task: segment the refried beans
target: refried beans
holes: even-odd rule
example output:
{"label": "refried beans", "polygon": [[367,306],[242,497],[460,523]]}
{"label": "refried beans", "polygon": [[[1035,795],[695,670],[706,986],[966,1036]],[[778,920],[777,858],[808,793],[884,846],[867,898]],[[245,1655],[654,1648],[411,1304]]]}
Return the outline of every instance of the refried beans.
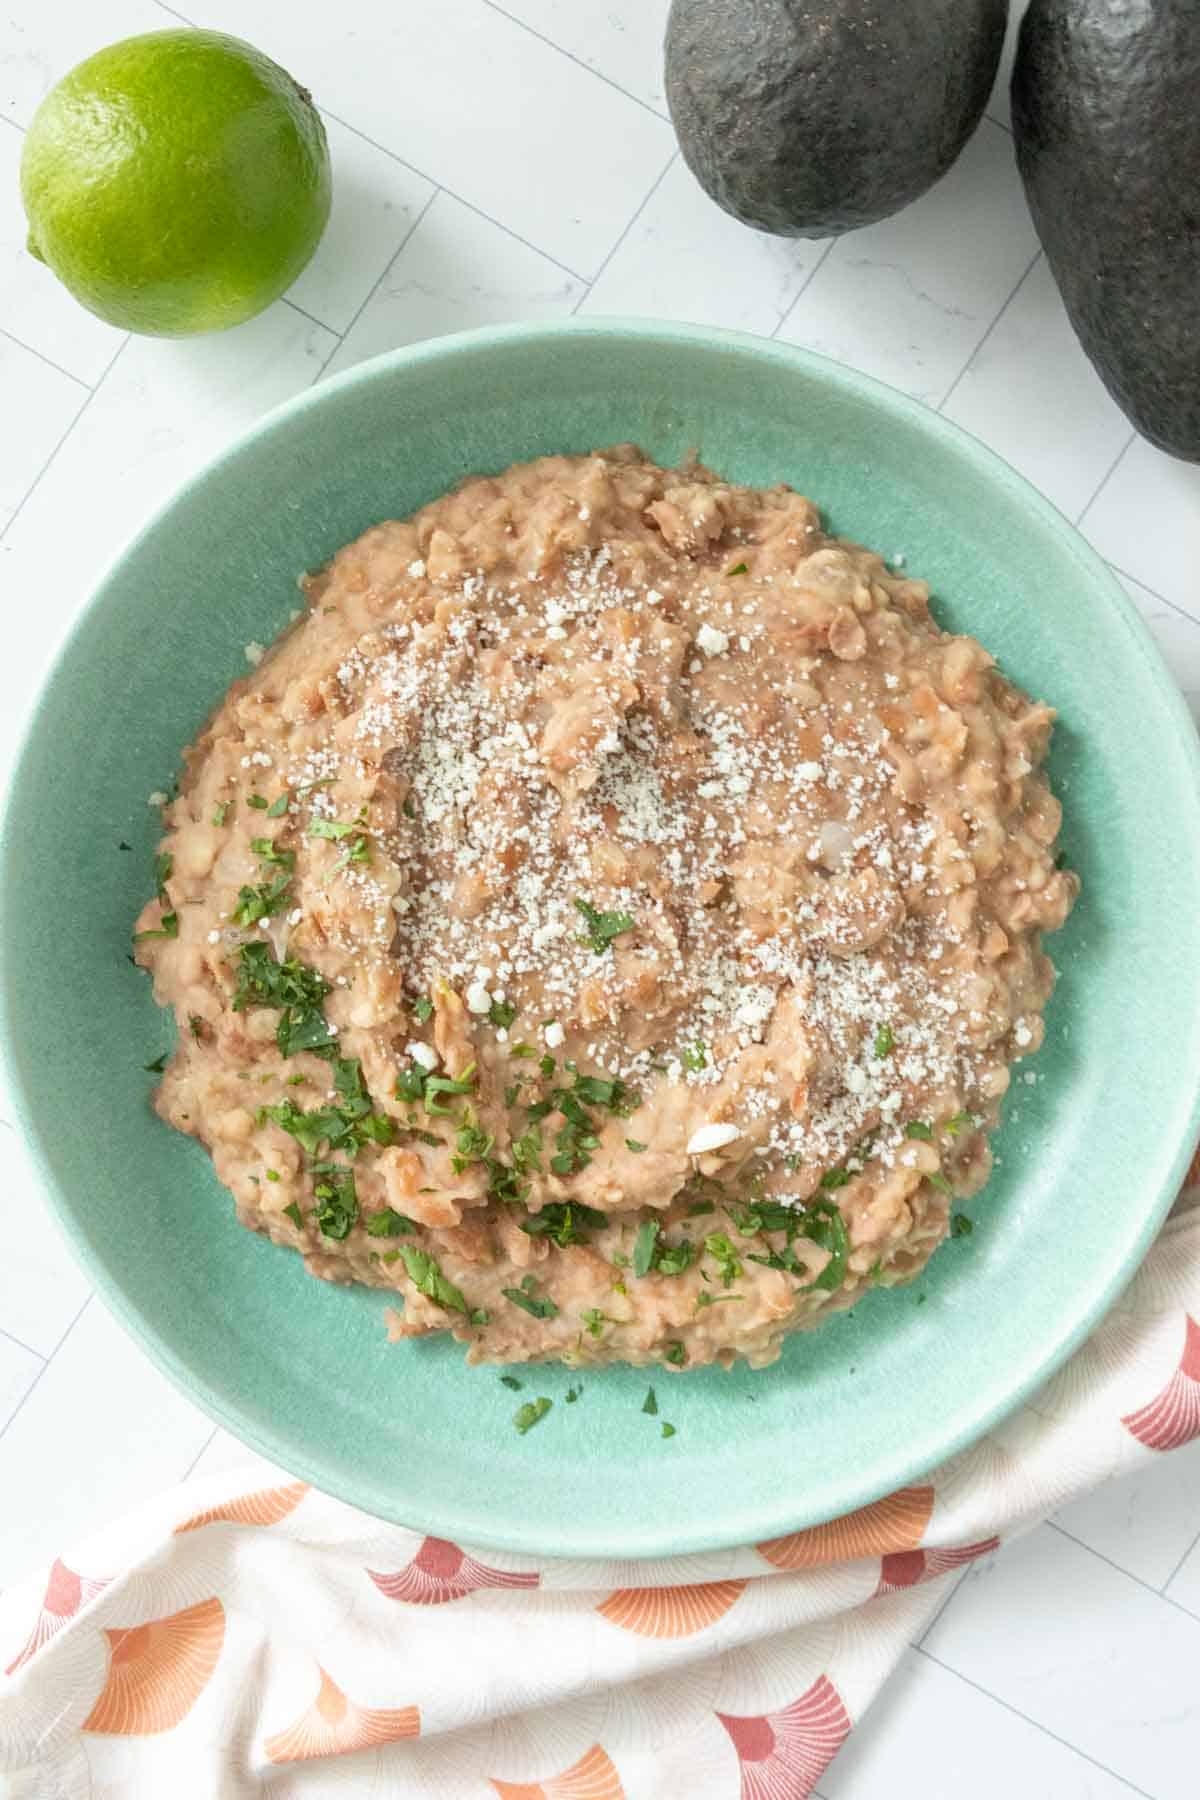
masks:
{"label": "refried beans", "polygon": [[786,487],[747,490],[694,465],[668,472],[625,445],[589,456],[545,458],[466,483],[405,521],[377,525],[304,582],[303,613],[226,697],[187,754],[178,796],[165,807],[157,894],[140,916],[136,956],[178,1022],[178,1045],[156,1093],[161,1118],[204,1142],[244,1224],[299,1252],[312,1275],[394,1291],[393,1336],[452,1332],[480,1362],[770,1363],[786,1334],[918,1272],[949,1231],[953,1202],[980,1189],[1012,1062],[1038,1049],[1054,973],[1039,940],[1068,916],[1078,882],[1055,861],[1061,810],[1041,770],[1055,714],[1016,690],[973,637],[943,633],[929,615],[928,590],[864,548],[823,535],[816,507]]}

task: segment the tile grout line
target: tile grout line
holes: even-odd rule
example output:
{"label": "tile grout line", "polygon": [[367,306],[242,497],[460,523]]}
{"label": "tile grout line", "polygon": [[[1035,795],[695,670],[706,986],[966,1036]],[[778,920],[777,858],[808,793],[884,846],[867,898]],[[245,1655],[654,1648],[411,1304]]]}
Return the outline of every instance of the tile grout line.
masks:
{"label": "tile grout line", "polygon": [[571,316],[577,315],[580,308],[592,293],[605,272],[627,239],[633,228],[666,178],[680,153],[676,147],[638,205],[590,280],[586,282],[584,290],[572,309]]}
{"label": "tile grout line", "polygon": [[482,0],[483,4],[496,14],[564,57],[589,75],[599,80],[661,122],[669,123],[669,114],[658,109],[631,92],[602,71],[585,62],[569,50],[492,0]]}
{"label": "tile grout line", "polygon": [[924,1648],[916,1647],[915,1652],[1019,1719],[1110,1777],[1122,1783],[1130,1793],[1139,1796],[1141,1800],[1156,1800],[1156,1797],[1130,1783],[1127,1779],[1079,1747],[1021,1711],[1009,1702],[964,1674],[953,1666]]}
{"label": "tile grout line", "polygon": [[211,1431],[181,1477],[181,1481],[185,1481],[190,1478],[197,1464],[217,1435],[220,1427],[214,1425]]}
{"label": "tile grout line", "polygon": [[341,333],[335,335],[336,341],[314,376],[310,386],[315,384],[321,379],[337,351],[347,340],[351,332],[382,285],[418,228],[434,204],[441,190],[436,186],[419,210],[395,251]]}
{"label": "tile grout line", "polygon": [[1130,434],[1123,444],[1100,480],[1096,488],[1075,517],[1073,522],[1079,529],[1087,513],[1099,498],[1125,456],[1138,437],[1136,430],[1131,430]]}
{"label": "tile grout line", "polygon": [[1105,559],[1109,568],[1121,579],[1134,583],[1155,599],[1191,623],[1200,625],[1200,618],[1181,605],[1151,587],[1143,580],[1110,559]]}
{"label": "tile grout line", "polygon": [[21,1413],[59,1352],[91,1302],[93,1294],[89,1292],[82,1305],[70,1322],[48,1357],[43,1362],[19,1403],[0,1430],[1,1441]]}
{"label": "tile grout line", "polygon": [[15,1334],[3,1327],[0,1327],[0,1337],[4,1338],[36,1358],[43,1364],[49,1361],[46,1353],[38,1351]]}
{"label": "tile grout line", "polygon": [[1200,1544],[1200,1531],[1188,1547],[1158,1591],[1161,1597],[1169,1600],[1171,1604],[1178,1605],[1179,1603],[1171,1600],[1167,1591],[1181,1570],[1192,1554]]}
{"label": "tile grout line", "polygon": [[[441,192],[551,264],[576,281],[587,284],[590,279],[544,249],[518,233],[454,189],[448,186],[328,108],[318,107],[320,113],[356,137],[433,187],[435,192],[427,206],[437,192]],[[154,0],[155,4],[169,16],[194,29],[200,29],[193,21],[161,0]]]}
{"label": "tile grout line", "polygon": [[835,235],[830,240],[791,300],[783,310],[777,323],[770,334],[771,340],[776,340],[801,299],[815,278],[832,254],[839,240]]}
{"label": "tile grout line", "polygon": [[82,378],[77,376],[33,346],[26,343],[7,328],[0,326],[0,336],[32,355],[40,361],[89,393],[91,392],[91,385]]}
{"label": "tile grout line", "polygon": [[1139,1576],[1135,1575],[1058,1524],[1048,1517],[1044,1522],[1046,1526],[1094,1557],[1144,1591],[1196,1623],[1200,1623],[1197,1614]]}
{"label": "tile grout line", "polygon": [[87,409],[90,405],[130,340],[128,333],[120,344],[93,387],[87,391],[77,412],[61,436],[27,490],[0,532],[0,542],[5,538],[46,475]]}
{"label": "tile grout line", "polygon": [[956,377],[934,410],[941,415],[968,372],[971,366],[993,335],[1037,265],[1043,254],[1040,245],[1003,305],[977,343]]}
{"label": "tile grout line", "polygon": [[336,329],[306,310],[293,300],[285,293],[278,297],[284,305],[301,317],[322,330],[333,335],[340,340],[342,335]]}
{"label": "tile grout line", "polygon": [[0,112],[0,123],[7,125],[24,137],[26,128],[6,114]]}
{"label": "tile grout line", "polygon": [[968,1568],[964,1567],[950,1585],[949,1590],[928,1621],[918,1637],[911,1642],[914,1649],[919,1649],[947,1611],[951,1603],[967,1578]]}

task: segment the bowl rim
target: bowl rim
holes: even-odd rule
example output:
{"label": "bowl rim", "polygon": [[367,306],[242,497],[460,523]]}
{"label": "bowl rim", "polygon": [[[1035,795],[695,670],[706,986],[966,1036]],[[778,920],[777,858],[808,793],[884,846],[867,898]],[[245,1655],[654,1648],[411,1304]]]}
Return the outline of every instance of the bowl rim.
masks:
{"label": "bowl rim", "polygon": [[[372,385],[393,373],[511,345],[535,346],[582,338],[750,354],[866,402],[886,419],[903,421],[972,465],[986,480],[1004,485],[1067,546],[1084,579],[1106,591],[1109,602],[1142,645],[1158,692],[1164,730],[1169,726],[1200,793],[1200,737],[1184,700],[1137,608],[1107,563],[1057,507],[999,454],[954,422],[874,377],[807,349],[729,329],[620,315],[487,326],[395,348],[313,384],[266,412],[209,458],[172,492],[114,553],[55,643],[21,723],[0,806],[0,897],[16,894],[11,814],[53,686],[117,574],[180,504],[224,465],[288,422],[323,409],[329,397]],[[343,1476],[327,1451],[298,1449],[281,1433],[248,1418],[236,1398],[211,1390],[131,1299],[99,1250],[78,1227],[77,1216],[51,1168],[34,1116],[33,1093],[18,1069],[8,973],[12,950],[0,908],[0,1090],[11,1094],[23,1140],[62,1239],[104,1303],[157,1367],[195,1404],[249,1447],[351,1505],[368,1510],[352,1476]],[[1107,1280],[999,1398],[940,1439],[933,1467],[965,1450],[1019,1408],[1083,1343],[1132,1279],[1173,1204],[1200,1136],[1200,1066],[1180,1086],[1192,1086],[1187,1128],[1167,1166],[1167,1176],[1137,1215],[1140,1222]],[[601,1543],[538,1527],[544,1555],[648,1558],[730,1549],[729,1530],[673,1523],[668,1551],[650,1520],[638,1540]],[[529,1554],[526,1538],[502,1529],[491,1534],[448,1492],[433,1518],[421,1507],[377,1514],[413,1529],[455,1535],[485,1547]],[[926,1451],[900,1450],[845,1483],[839,1517],[932,1472]],[[736,1543],[760,1542],[821,1521],[796,1522],[784,1490],[745,1512]]]}

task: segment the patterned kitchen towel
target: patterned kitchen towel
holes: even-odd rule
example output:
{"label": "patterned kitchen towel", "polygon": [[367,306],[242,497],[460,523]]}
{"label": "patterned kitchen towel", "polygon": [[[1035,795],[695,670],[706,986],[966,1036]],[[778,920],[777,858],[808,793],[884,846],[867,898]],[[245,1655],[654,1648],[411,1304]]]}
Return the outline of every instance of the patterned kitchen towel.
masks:
{"label": "patterned kitchen towel", "polygon": [[750,1547],[653,1563],[552,1560],[478,1550],[385,1525],[294,1480],[263,1488],[227,1475],[177,1489],[57,1559],[43,1577],[0,1598],[0,1794],[23,1800],[93,1800],[166,1795],[175,1800],[304,1800],[345,1795],[445,1800],[804,1800],[964,1563],[988,1554],[1082,1492],[1200,1436],[1200,1167],[1193,1163],[1190,1188],[1124,1296],[1088,1344],[1015,1416],[925,1479],[837,1521]]}

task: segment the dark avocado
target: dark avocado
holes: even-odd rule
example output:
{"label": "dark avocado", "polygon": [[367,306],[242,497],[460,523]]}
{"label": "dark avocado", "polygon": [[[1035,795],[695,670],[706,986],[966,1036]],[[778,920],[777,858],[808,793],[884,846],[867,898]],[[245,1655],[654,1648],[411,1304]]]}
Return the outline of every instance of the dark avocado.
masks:
{"label": "dark avocado", "polygon": [[1200,5],[1188,0],[1033,0],[1021,29],[1012,87],[1013,119],[1019,165],[1037,230],[1075,330],[1105,385],[1139,431],[1157,446],[1179,457],[1200,461]]}
{"label": "dark avocado", "polygon": [[953,164],[978,123],[996,75],[1007,17],[1007,0],[673,0],[666,35],[666,93],[685,161],[712,199],[743,223],[781,235],[819,237],[846,232],[892,214],[924,193]]}

